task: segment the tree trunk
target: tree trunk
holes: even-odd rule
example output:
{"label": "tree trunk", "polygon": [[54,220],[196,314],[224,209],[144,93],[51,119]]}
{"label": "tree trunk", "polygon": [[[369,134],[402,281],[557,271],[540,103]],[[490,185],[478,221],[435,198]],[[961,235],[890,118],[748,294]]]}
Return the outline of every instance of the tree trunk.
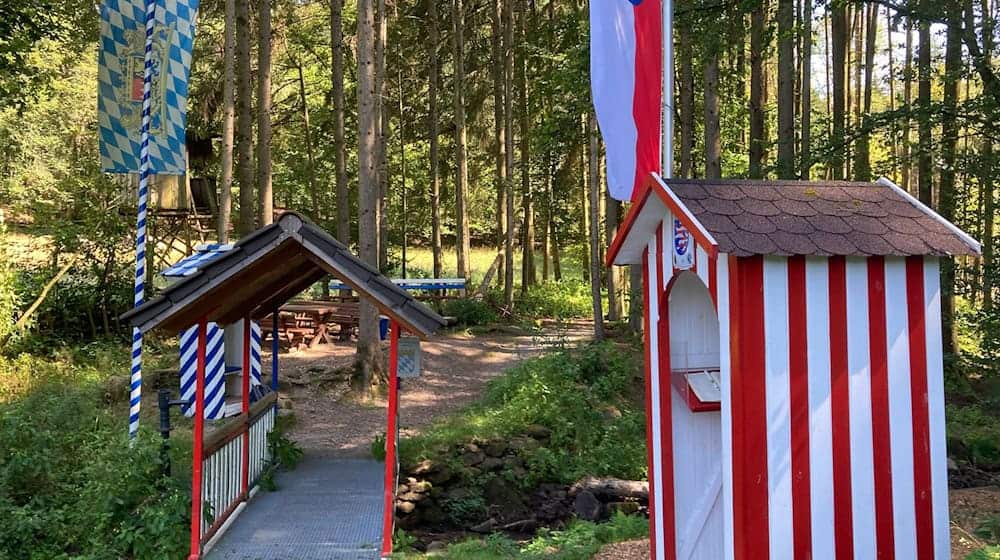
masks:
{"label": "tree trunk", "polygon": [[912,128],[911,124],[912,102],[912,82],[913,73],[912,64],[913,60],[912,29],[912,20],[908,18],[905,27],[906,36],[905,41],[904,78],[904,101],[905,113],[903,123],[902,168],[902,188],[913,195],[911,174],[911,138]]}
{"label": "tree trunk", "polygon": [[[878,7],[874,4],[868,4],[866,7],[864,45],[864,78],[863,101],[859,97],[857,101],[861,117],[859,121],[861,129],[858,136],[855,160],[855,178],[860,181],[870,181],[872,176],[870,157],[870,142],[872,91],[874,86],[873,81],[874,60],[876,41]],[[858,56],[862,56],[859,51]]]}
{"label": "tree trunk", "polygon": [[[378,248],[379,226],[376,209],[378,204],[377,141],[378,131],[375,114],[377,101],[375,97],[375,44],[376,26],[373,0],[358,0],[358,29],[357,34],[358,72],[358,100],[359,146],[358,150],[359,176],[358,246],[360,258],[372,267],[378,267]],[[357,347],[357,365],[352,381],[352,388],[358,395],[369,395],[381,379],[381,349],[379,341],[379,316],[377,308],[366,299],[362,299],[360,307],[359,333]]]}
{"label": "tree trunk", "polygon": [[345,114],[344,66],[343,0],[331,0],[330,17],[332,56],[332,90],[331,94],[333,109],[334,133],[335,183],[337,214],[337,239],[349,247],[351,243],[351,231],[349,186],[346,165]]}
{"label": "tree trunk", "polygon": [[[897,100],[896,95],[894,55],[892,14],[889,8],[886,8],[887,57],[888,65],[889,107],[890,112],[895,112]],[[892,157],[892,167],[894,179],[898,168],[900,158],[897,121],[893,120],[890,130],[890,145]]]}
{"label": "tree trunk", "polygon": [[236,31],[237,85],[236,105],[237,115],[237,162],[240,184],[239,233],[242,237],[256,230],[256,208],[254,202],[254,187],[255,181],[253,163],[253,119],[252,106],[253,94],[251,78],[251,72],[249,0],[236,0]]}
{"label": "tree trunk", "polygon": [[[608,312],[609,321],[616,322],[621,320],[622,310],[620,294],[618,293],[619,287],[618,271],[616,267],[607,267],[605,271],[609,305]],[[613,198],[607,191],[605,196],[606,216],[605,227],[607,244],[610,245],[616,237],[618,232],[619,217],[621,210],[621,202]]]}
{"label": "tree trunk", "polygon": [[514,87],[513,79],[514,73],[514,29],[513,0],[504,0],[504,39],[503,43],[504,59],[504,111],[506,183],[504,187],[506,205],[506,225],[504,253],[504,305],[508,311],[512,310],[513,304],[514,266],[514,190],[513,182],[514,172],[514,113],[513,109]]}
{"label": "tree trunk", "polygon": [[430,182],[430,201],[431,205],[433,274],[435,278],[443,278],[442,262],[440,194],[439,157],[439,121],[437,93],[440,79],[440,65],[437,53],[440,41],[439,24],[437,9],[437,0],[427,0],[427,7],[429,30],[429,62],[431,67],[429,74],[429,112],[430,130],[429,134]]}
{"label": "tree trunk", "polygon": [[464,91],[464,13],[463,0],[452,0],[453,18],[454,84],[455,136],[455,144],[457,164],[456,175],[456,243],[458,275],[464,278],[470,278],[470,255],[469,220],[467,207],[468,199],[468,178],[467,139]]}
{"label": "tree trunk", "polygon": [[531,156],[531,134],[532,118],[528,90],[529,57],[528,40],[528,0],[521,0],[518,32],[521,46],[521,59],[519,67],[518,84],[520,100],[521,168],[523,219],[522,276],[522,293],[526,291],[537,282],[534,259],[535,239],[535,220],[530,172]]}
{"label": "tree trunk", "polygon": [[695,141],[694,136],[694,85],[693,52],[691,41],[691,33],[687,26],[682,25],[677,30],[679,38],[679,47],[678,52],[680,60],[679,69],[679,110],[680,132],[679,177],[688,178],[693,177],[693,153]]}
{"label": "tree trunk", "polygon": [[833,135],[831,139],[832,151],[830,161],[833,179],[838,180],[844,179],[844,153],[846,149],[845,124],[845,95],[847,91],[846,76],[846,67],[848,37],[847,8],[842,4],[836,4],[830,7],[831,13],[832,86],[833,112]]}
{"label": "tree trunk", "polygon": [[[983,280],[982,284],[984,309],[988,311],[992,310],[994,305],[993,290],[993,276],[995,272],[994,261],[994,226],[996,218],[996,195],[993,184],[995,164],[992,137],[988,134],[984,134],[981,139],[980,176],[980,195],[984,200],[984,219],[982,240],[983,246]],[[995,30],[995,24],[991,9],[990,0],[981,0],[981,9],[983,16],[983,51],[986,65],[991,65],[991,58],[993,50],[993,34]]]}
{"label": "tree trunk", "polygon": [[[586,159],[587,154],[581,154],[580,163],[580,187],[581,203],[580,208],[582,217],[580,235],[582,262],[582,277],[585,282],[589,282],[591,269],[589,243],[590,220],[589,203],[589,180],[588,163]],[[582,129],[584,133],[589,135],[589,131],[587,125],[587,118],[585,115],[582,120]]]}
{"label": "tree trunk", "polygon": [[314,151],[311,132],[307,96],[303,71],[303,66],[300,60],[296,60],[295,64],[297,71],[300,98],[302,106],[303,128],[305,145],[307,154],[308,167],[307,174],[307,182],[312,204],[312,220],[321,221],[322,206],[320,202],[320,195],[315,180],[315,168]]}
{"label": "tree trunk", "polygon": [[749,177],[759,179],[764,178],[764,150],[766,142],[764,124],[764,88],[763,61],[765,46],[765,12],[764,1],[760,0],[755,6],[751,16],[750,59],[751,74],[750,81],[749,112]]}
{"label": "tree trunk", "polygon": [[601,341],[605,336],[603,321],[601,286],[601,264],[599,211],[600,195],[600,178],[599,165],[600,151],[596,117],[588,115],[587,119],[589,138],[589,170],[590,174],[589,207],[590,219],[589,238],[591,290],[594,321],[594,338]]}
{"label": "tree trunk", "polygon": [[708,53],[708,59],[705,64],[704,71],[704,85],[705,155],[706,159],[705,176],[709,179],[721,179],[721,139],[719,97],[719,64],[718,53]]}
{"label": "tree trunk", "polygon": [[379,228],[378,250],[380,271],[387,272],[388,260],[388,199],[389,177],[388,154],[389,121],[386,109],[386,95],[387,72],[386,68],[387,44],[387,24],[388,18],[385,0],[376,0],[376,34],[375,51],[376,62],[375,73],[377,143],[378,203],[377,208]]}
{"label": "tree trunk", "polygon": [[641,333],[643,328],[643,302],[644,298],[643,289],[643,269],[641,265],[629,265],[629,329],[636,333]]}
{"label": "tree trunk", "polygon": [[779,179],[791,179],[795,177],[795,96],[794,9],[794,0],[778,0],[777,18],[778,34],[778,132],[777,174]]}
{"label": "tree trunk", "polygon": [[[946,16],[951,24],[947,29],[945,60],[945,71],[943,79],[943,93],[944,117],[942,121],[940,179],[938,193],[938,213],[949,222],[955,222],[956,192],[956,150],[959,132],[959,118],[957,114],[958,96],[958,88],[963,69],[961,32],[962,6],[959,2],[949,2],[946,9]],[[955,273],[955,258],[942,258],[941,263],[942,318],[944,351],[952,354],[956,350],[954,325]]]}
{"label": "tree trunk", "polygon": [[258,7],[259,29],[258,62],[258,141],[257,148],[258,170],[258,182],[261,226],[273,223],[273,196],[271,150],[271,122],[270,118],[271,102],[271,51],[272,47],[271,26],[271,0],[260,0]]}
{"label": "tree trunk", "polygon": [[802,21],[802,41],[801,94],[801,105],[800,169],[799,174],[801,179],[810,180],[812,164],[811,144],[812,76],[812,68],[811,64],[813,40],[813,5],[812,0],[803,0],[802,5],[803,12]]}
{"label": "tree trunk", "polygon": [[234,105],[235,91],[235,0],[225,0],[224,47],[223,117],[222,138],[220,201],[217,228],[217,234],[219,243],[225,244],[229,242],[229,231],[231,220],[232,205],[235,110]]}
{"label": "tree trunk", "polygon": [[929,22],[921,21],[919,25],[918,82],[918,106],[919,110],[918,123],[918,197],[925,205],[932,206],[932,125],[930,114],[931,108],[931,38]]}
{"label": "tree trunk", "polygon": [[[503,252],[505,248],[506,224],[506,201],[505,188],[507,184],[506,167],[506,148],[504,120],[504,69],[502,8],[500,0],[492,0],[491,23],[491,75],[493,83],[494,119],[496,207],[496,226],[495,241],[498,252]],[[498,276],[501,282],[505,275],[504,263],[502,259]]]}

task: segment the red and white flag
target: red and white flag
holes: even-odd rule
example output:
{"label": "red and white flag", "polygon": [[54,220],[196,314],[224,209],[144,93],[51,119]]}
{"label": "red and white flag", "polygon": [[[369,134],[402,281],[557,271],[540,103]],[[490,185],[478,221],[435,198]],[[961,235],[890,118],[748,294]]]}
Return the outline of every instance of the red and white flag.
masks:
{"label": "red and white flag", "polygon": [[662,0],[590,0],[591,51],[591,81],[594,106],[606,149],[608,189],[612,197],[619,200],[631,200],[639,181],[649,173],[660,169],[662,80],[663,60],[663,33]]}

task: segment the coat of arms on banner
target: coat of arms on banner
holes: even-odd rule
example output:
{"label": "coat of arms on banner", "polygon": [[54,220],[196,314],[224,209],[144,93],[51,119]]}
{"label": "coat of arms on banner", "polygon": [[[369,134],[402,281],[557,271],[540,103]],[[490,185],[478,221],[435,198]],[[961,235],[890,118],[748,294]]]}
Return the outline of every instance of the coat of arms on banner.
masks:
{"label": "coat of arms on banner", "polygon": [[[101,163],[103,171],[115,173],[138,172],[145,57],[145,0],[104,0],[101,10],[101,41],[99,55],[99,86],[98,105]],[[157,0],[153,35],[150,128],[150,163],[154,173],[179,175],[185,172],[185,139],[187,94],[198,0]]]}
{"label": "coat of arms on banner", "polygon": [[695,247],[692,235],[678,219],[673,219],[673,267],[677,269],[684,270],[691,269],[695,263]]}

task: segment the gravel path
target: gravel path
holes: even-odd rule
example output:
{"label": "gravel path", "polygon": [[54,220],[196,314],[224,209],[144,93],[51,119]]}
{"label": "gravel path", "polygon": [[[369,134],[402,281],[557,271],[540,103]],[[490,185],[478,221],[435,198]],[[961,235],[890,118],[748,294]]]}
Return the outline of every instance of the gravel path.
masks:
{"label": "gravel path", "polygon": [[[586,323],[573,323],[561,328],[545,328],[542,335],[489,334],[473,336],[461,333],[436,336],[422,343],[423,375],[419,379],[403,381],[401,386],[400,419],[402,434],[407,435],[472,402],[480,395],[486,382],[523,360],[558,345],[575,344],[589,337],[591,327]],[[282,391],[295,414],[296,424],[290,435],[306,450],[333,450],[352,455],[366,455],[375,436],[385,430],[385,401],[360,403],[347,395],[348,376],[355,352],[354,343],[337,343],[279,356]],[[269,371],[270,365],[264,365],[264,371]]]}

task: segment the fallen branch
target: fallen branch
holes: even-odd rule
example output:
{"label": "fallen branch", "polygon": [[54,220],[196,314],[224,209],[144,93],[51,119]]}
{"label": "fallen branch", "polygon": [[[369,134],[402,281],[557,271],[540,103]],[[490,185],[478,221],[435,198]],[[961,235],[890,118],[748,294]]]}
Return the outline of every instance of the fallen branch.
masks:
{"label": "fallen branch", "polygon": [[15,323],[14,329],[19,330],[23,329],[32,315],[44,301],[51,290],[55,285],[69,270],[73,266],[77,260],[77,256],[72,256],[57,273],[43,288],[40,294],[36,299]]}

